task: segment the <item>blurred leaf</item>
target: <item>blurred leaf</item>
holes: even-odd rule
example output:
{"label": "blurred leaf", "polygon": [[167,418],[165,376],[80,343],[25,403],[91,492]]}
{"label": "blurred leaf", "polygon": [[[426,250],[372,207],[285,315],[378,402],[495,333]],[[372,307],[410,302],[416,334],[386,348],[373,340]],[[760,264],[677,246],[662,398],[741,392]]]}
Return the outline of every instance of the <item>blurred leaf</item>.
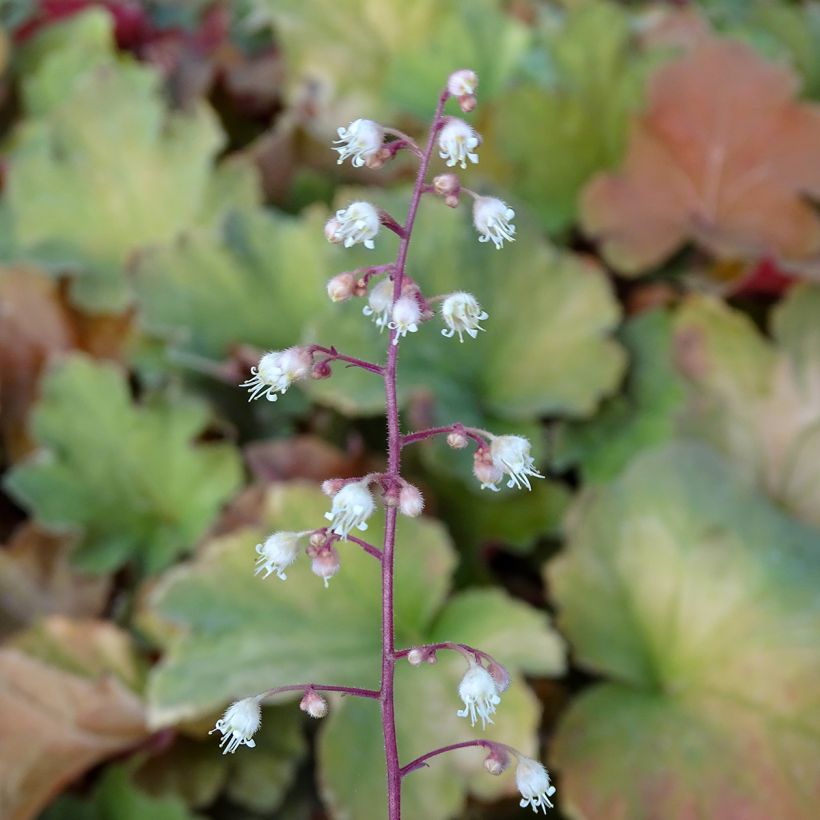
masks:
{"label": "blurred leaf", "polygon": [[391,119],[401,112],[428,118],[451,71],[469,66],[479,74],[481,99],[486,100],[500,93],[529,37],[523,24],[502,12],[505,4],[499,0],[456,0],[450,3],[416,0],[412,5],[396,0],[351,0],[343,4],[328,0],[255,0],[256,20],[270,19],[279,35],[293,82],[291,98],[309,95],[322,105],[320,130],[330,133],[339,125],[356,118]]}
{"label": "blurred leaf", "polygon": [[105,605],[111,587],[108,578],[85,575],[76,571],[69,563],[73,541],[70,537],[48,535],[32,524],[22,526],[0,552],[0,637],[27,625],[41,616],[55,614],[79,617],[100,615]]}
{"label": "blurred leaf", "polygon": [[814,150],[820,139],[820,107],[794,101],[798,80],[788,67],[765,61],[746,44],[713,38],[661,69],[653,76],[647,112],[635,125],[622,171],[595,177],[584,192],[582,207],[583,229],[600,242],[606,259],[625,274],[636,275],[663,262],[689,240],[722,258],[771,256],[791,265],[811,263],[820,252],[820,220],[805,196],[820,197],[820,178]]}
{"label": "blurred leaf", "polygon": [[[398,400],[405,405],[411,398],[429,403],[429,424],[457,422],[488,428],[497,418],[518,424],[544,414],[587,415],[618,382],[624,363],[623,351],[609,336],[619,319],[619,311],[603,272],[593,262],[557,250],[543,242],[525,219],[519,226],[518,241],[498,251],[481,244],[464,214],[453,213],[434,200],[421,207],[409,253],[408,272],[429,296],[463,289],[472,292],[489,314],[484,333],[462,344],[442,337],[438,318],[425,324],[402,344]],[[386,338],[363,316],[358,302],[329,306],[311,334],[324,344],[333,344],[347,354],[378,361],[384,357]],[[383,382],[362,370],[337,368],[332,379],[311,383],[312,394],[348,414],[380,413],[384,403]],[[334,254],[329,274],[361,264],[376,264],[393,255],[390,249],[365,257],[366,250]],[[399,193],[391,198],[367,191],[367,197],[400,215],[407,199]]]}
{"label": "blurred leaf", "polygon": [[252,755],[216,755],[212,737],[198,738],[179,736],[169,750],[147,760],[136,772],[135,779],[139,786],[154,795],[181,797],[194,808],[207,807],[226,787],[233,802],[259,812],[272,812],[279,806],[306,751],[306,744],[303,731],[303,714],[291,706],[265,707],[260,730],[255,737],[256,746]]}
{"label": "blurred leaf", "polygon": [[589,420],[565,423],[558,428],[552,462],[556,469],[563,470],[578,463],[586,481],[599,482],[610,480],[621,471],[635,454],[645,447],[668,440],[674,435],[677,428],[676,419],[682,408],[684,393],[681,377],[674,368],[672,358],[672,317],[662,309],[636,315],[626,323],[620,338],[630,354],[632,366],[628,375],[625,393],[607,400],[596,416]]}
{"label": "blurred leaf", "polygon": [[85,622],[74,624],[59,619],[46,623],[44,633],[56,629],[71,638],[71,644],[63,646],[57,667],[51,662],[52,650],[33,634],[19,640],[20,648],[11,645],[0,649],[0,717],[4,730],[0,736],[0,763],[3,773],[3,788],[0,792],[0,815],[6,820],[30,820],[58,792],[78,776],[104,759],[132,748],[147,736],[141,700],[118,679],[123,667],[133,663],[127,636],[112,625],[102,622]]}
{"label": "blurred leaf", "polygon": [[539,30],[540,41],[533,54],[546,63],[539,76],[517,86],[499,97],[492,111],[484,142],[490,151],[497,152],[502,165],[500,171],[509,189],[531,206],[548,231],[560,231],[575,221],[576,201],[581,188],[593,173],[612,166],[621,159],[627,137],[628,115],[641,104],[647,73],[658,59],[635,50],[629,12],[612,3],[595,1],[574,4],[561,19],[550,13]]}
{"label": "blurred leaf", "polygon": [[703,297],[689,299],[675,321],[677,363],[689,381],[686,427],[729,455],[742,472],[798,518],[820,527],[820,287],[805,285],[792,288],[772,316],[773,344],[765,340],[745,316],[718,301]]}
{"label": "blurred leaf", "polygon": [[814,764],[820,752],[820,716],[817,709],[817,679],[820,672],[820,536],[787,517],[735,477],[713,452],[687,440],[643,453],[612,485],[587,495],[573,515],[568,550],[550,565],[549,576],[562,625],[580,664],[614,681],[594,686],[575,701],[559,728],[553,748],[555,765],[561,772],[561,795],[569,815],[585,818],[639,818],[742,817],[754,820],[781,817],[808,820],[816,815],[817,770]]}
{"label": "blurred leaf", "polygon": [[314,217],[301,220],[267,211],[234,213],[223,226],[191,232],[174,243],[142,256],[136,272],[136,284],[146,329],[171,341],[182,349],[208,358],[224,358],[232,345],[248,344],[265,349],[281,349],[296,344],[306,321],[326,302],[326,247],[321,222]]}
{"label": "blurred leaf", "polygon": [[15,498],[32,510],[38,522],[53,530],[78,530],[83,533],[76,557],[78,565],[95,572],[109,571],[133,559],[146,572],[157,571],[192,546],[206,530],[222,504],[241,481],[238,453],[228,444],[197,445],[191,443],[207,424],[207,409],[200,403],[184,397],[153,401],[138,407],[132,402],[124,374],[111,365],[97,363],[76,354],[54,369],[43,382],[42,397],[34,413],[33,432],[42,449],[9,472],[4,485]]}
{"label": "blurred leaf", "polygon": [[93,796],[83,800],[72,797],[62,797],[42,815],[41,820],[144,820],[149,817],[153,820],[196,820],[201,817],[190,812],[179,798],[171,796],[159,799],[148,796],[137,789],[131,781],[125,768],[117,765],[106,769],[101,781],[95,788]]}
{"label": "blurred leaf", "polygon": [[[270,529],[302,529],[320,526],[328,500],[312,485],[276,485],[270,490],[265,531],[242,531],[214,542],[195,562],[172,572],[149,594],[143,620],[152,633],[168,642],[169,628],[176,633],[149,684],[152,720],[163,724],[211,710],[229,698],[261,691],[273,686],[310,681],[377,687],[380,661],[380,589],[378,564],[353,544],[341,544],[342,569],[325,592],[303,558],[289,573],[288,582],[272,584],[252,575],[253,545]],[[516,673],[557,674],[564,666],[563,646],[542,615],[498,592],[463,593],[442,609],[455,557],[441,526],[429,519],[400,521],[396,573],[396,640],[399,647],[446,639],[477,643],[510,665],[516,679],[500,708],[505,716],[495,731],[522,746],[538,720],[536,704]],[[383,793],[381,769],[383,751],[377,704],[350,698],[338,704],[322,735],[322,788],[335,811],[357,817],[372,816],[374,795]],[[406,692],[408,674],[427,694],[400,694],[398,709],[402,754],[406,758],[428,747],[472,736],[468,726],[456,717],[458,680],[463,672],[463,661],[443,658],[437,666],[418,670],[401,664],[398,687]],[[409,805],[430,805],[430,818],[447,817],[460,806],[467,785],[462,763],[451,762],[434,771],[435,781],[426,772],[404,784]],[[367,535],[379,544],[381,524],[375,521]],[[363,788],[363,777],[378,779],[378,790]]]}
{"label": "blurred leaf", "polygon": [[[113,53],[109,15],[93,10],[46,29],[44,46],[56,39],[55,48],[45,47],[24,85],[27,118],[19,125],[11,152],[6,194],[17,257],[38,262],[57,272],[73,274],[71,296],[77,304],[90,311],[122,311],[131,299],[125,268],[137,248],[169,241],[184,229],[213,216],[211,167],[223,140],[214,115],[202,104],[187,114],[167,112],[160,88],[160,76],[156,71]],[[247,198],[247,186],[239,185],[237,195],[243,203]],[[221,202],[222,210],[232,203]]]}

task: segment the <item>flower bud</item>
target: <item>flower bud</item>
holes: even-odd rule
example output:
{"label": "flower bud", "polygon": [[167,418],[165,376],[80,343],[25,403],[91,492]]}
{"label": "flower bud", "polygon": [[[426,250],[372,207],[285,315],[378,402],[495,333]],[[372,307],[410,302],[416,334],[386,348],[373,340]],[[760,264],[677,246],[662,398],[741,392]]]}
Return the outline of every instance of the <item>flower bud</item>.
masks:
{"label": "flower bud", "polygon": [[422,664],[425,660],[425,654],[423,650],[419,648],[413,648],[408,652],[407,657],[408,662],[413,666],[418,666]]}
{"label": "flower bud", "polygon": [[327,540],[327,535],[321,531],[317,531],[312,533],[309,539],[309,543],[312,550],[309,550],[310,554],[315,554],[316,550],[324,545]]}
{"label": "flower bud", "polygon": [[340,559],[337,551],[332,545],[328,545],[320,550],[313,558],[311,568],[314,574],[323,579],[326,589],[329,585],[329,580],[340,570]]}
{"label": "flower bud", "polygon": [[328,705],[326,700],[314,690],[308,689],[305,693],[298,707],[312,718],[319,719],[325,717],[328,712]]}
{"label": "flower bud", "polygon": [[509,766],[510,762],[510,758],[507,752],[500,748],[494,747],[488,756],[484,760],[485,769],[492,775],[497,776],[503,773]]}
{"label": "flower bud", "polygon": [[475,109],[477,105],[477,98],[473,95],[465,95],[460,97],[458,101],[462,112],[469,113]]}
{"label": "flower bud", "polygon": [[456,431],[449,433],[446,440],[449,447],[456,449],[462,449],[468,446],[469,442],[467,435],[462,432]]}
{"label": "flower bud", "polygon": [[350,298],[355,294],[356,288],[356,277],[350,272],[344,272],[335,276],[328,281],[327,288],[328,295],[332,302],[339,302],[344,301]]}
{"label": "flower bud", "polygon": [[497,493],[498,489],[496,485],[504,476],[504,470],[502,466],[496,463],[491,454],[489,448],[483,447],[476,450],[474,457],[473,473],[480,483],[482,489],[488,488]]}
{"label": "flower bud", "polygon": [[494,661],[489,661],[487,669],[488,671],[495,682],[498,689],[499,693],[503,693],[509,688],[510,682],[510,676],[505,667]]}
{"label": "flower bud", "polygon": [[311,378],[315,380],[319,380],[328,378],[332,376],[332,371],[330,363],[326,360],[321,360],[313,364],[311,371]]}
{"label": "flower bud", "polygon": [[340,478],[332,478],[324,481],[321,486],[321,489],[324,494],[332,498],[334,496],[340,491],[345,484],[345,480]]}
{"label": "flower bud", "polygon": [[343,238],[340,233],[341,223],[336,217],[332,217],[325,223],[324,232],[327,241],[337,245],[342,242]]}
{"label": "flower bud", "polygon": [[447,206],[453,208],[457,208],[459,204],[459,199],[458,195],[454,194],[450,194],[445,197],[444,201]]}
{"label": "flower bud", "polygon": [[443,196],[454,194],[458,195],[460,188],[460,181],[456,175],[451,173],[437,175],[433,180],[433,186],[436,194]]}
{"label": "flower bud", "polygon": [[399,494],[399,511],[404,515],[411,517],[416,517],[421,514],[424,507],[424,502],[422,494],[415,486],[408,484],[404,484]]}

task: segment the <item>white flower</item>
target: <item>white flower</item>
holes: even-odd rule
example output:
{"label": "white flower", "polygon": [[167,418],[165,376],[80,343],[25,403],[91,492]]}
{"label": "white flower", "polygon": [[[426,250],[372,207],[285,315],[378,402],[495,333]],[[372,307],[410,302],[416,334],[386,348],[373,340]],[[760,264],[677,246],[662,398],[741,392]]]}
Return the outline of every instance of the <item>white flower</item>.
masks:
{"label": "white flower", "polygon": [[440,131],[438,140],[441,158],[446,160],[447,167],[452,167],[459,163],[462,168],[466,170],[466,160],[469,159],[472,163],[477,164],[479,160],[478,155],[473,151],[479,144],[479,138],[473,129],[465,122],[456,118],[450,118]]}
{"label": "white flower", "polygon": [[448,77],[447,88],[449,93],[455,97],[461,97],[475,94],[478,84],[478,78],[475,72],[469,69],[462,69],[454,72]]}
{"label": "white flower", "polygon": [[494,463],[501,467],[510,477],[507,483],[507,487],[526,488],[531,491],[531,485],[528,477],[539,478],[545,478],[534,467],[534,460],[530,453],[530,443],[526,438],[512,435],[493,437],[490,447],[490,452]]}
{"label": "white flower", "polygon": [[368,159],[376,155],[381,148],[384,137],[384,131],[381,125],[368,119],[357,119],[349,124],[347,128],[339,127],[337,131],[339,138],[332,144],[342,146],[332,149],[339,153],[337,164],[342,164],[347,157],[352,157],[352,163],[356,168],[364,165]]}
{"label": "white flower", "polygon": [[471,661],[470,666],[459,684],[459,696],[465,704],[464,709],[458,711],[457,715],[461,717],[470,717],[471,725],[475,726],[477,719],[481,719],[482,729],[486,729],[487,723],[493,724],[491,716],[496,710],[496,705],[500,703],[500,699],[495,681],[485,668]]}
{"label": "white flower", "polygon": [[472,338],[477,337],[477,332],[485,330],[479,326],[479,322],[488,319],[488,314],[482,310],[478,302],[471,294],[464,292],[459,292],[448,295],[442,305],[441,315],[447,327],[440,332],[446,337],[451,339],[457,332],[459,341],[463,343],[463,333],[465,332]]}
{"label": "white flower", "polygon": [[396,331],[393,344],[398,344],[399,338],[405,336],[409,332],[416,332],[418,329],[418,323],[421,317],[421,312],[417,300],[411,296],[402,296],[397,300],[393,306],[391,315],[393,320],[388,323],[389,328]]}
{"label": "white flower", "polygon": [[362,311],[365,316],[374,316],[374,322],[381,331],[386,327],[389,320],[393,299],[393,292],[394,286],[392,281],[388,279],[384,279],[375,286],[370,292],[368,299],[368,305],[365,306]]}
{"label": "white flower", "polygon": [[263,572],[266,579],[270,574],[275,573],[282,581],[287,579],[284,570],[295,562],[299,551],[299,540],[305,533],[287,532],[279,532],[271,535],[263,543],[255,545],[258,554],[256,574]]}
{"label": "white flower", "polygon": [[517,786],[522,796],[520,803],[521,807],[531,806],[534,813],[538,813],[539,807],[545,815],[547,807],[554,808],[549,799],[557,789],[551,785],[548,773],[544,766],[539,762],[530,758],[519,756],[515,777]]}
{"label": "white flower", "polygon": [[240,386],[246,388],[250,393],[249,402],[264,395],[269,401],[276,401],[279,393],[284,394],[293,382],[307,377],[310,373],[312,365],[312,357],[308,349],[303,347],[294,347],[281,351],[274,351],[266,354],[261,358],[258,367],[251,367],[252,377],[244,382]]}
{"label": "white flower", "polygon": [[325,234],[329,241],[335,244],[343,243],[347,249],[357,243],[361,243],[368,249],[374,249],[373,239],[377,236],[380,226],[380,221],[378,212],[372,204],[362,201],[351,203],[348,208],[337,211],[335,216],[326,223]]}
{"label": "white flower", "polygon": [[492,241],[499,250],[505,241],[514,242],[515,226],[510,224],[515,215],[514,210],[508,207],[506,203],[499,199],[490,197],[477,197],[474,202],[473,211],[473,219],[475,227],[479,233],[479,242]]}
{"label": "white flower", "polygon": [[224,747],[223,754],[234,753],[239,746],[246,745],[251,748],[255,747],[255,742],[252,738],[259,728],[261,721],[261,711],[257,697],[249,697],[231,704],[225,712],[222,718],[218,720],[209,734],[218,731],[222,733],[220,747]]}
{"label": "white flower", "polygon": [[349,532],[355,527],[362,531],[367,529],[366,520],[375,512],[375,502],[365,480],[345,485],[333,498],[331,511],[325,514],[325,518],[331,522],[331,531],[336,534],[346,539]]}

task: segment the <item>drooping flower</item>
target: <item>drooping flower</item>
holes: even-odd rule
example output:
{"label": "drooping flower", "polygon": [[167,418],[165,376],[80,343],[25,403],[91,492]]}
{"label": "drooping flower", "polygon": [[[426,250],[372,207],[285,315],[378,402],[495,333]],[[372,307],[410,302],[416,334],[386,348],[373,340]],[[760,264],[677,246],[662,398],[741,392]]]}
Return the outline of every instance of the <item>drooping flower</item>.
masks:
{"label": "drooping flower", "polygon": [[368,304],[362,310],[363,314],[367,316],[373,316],[373,320],[381,332],[387,325],[389,321],[393,300],[393,292],[394,286],[392,281],[388,279],[384,279],[375,286],[370,292],[368,298]]}
{"label": "drooping flower", "polygon": [[331,511],[325,514],[325,518],[331,522],[331,531],[345,539],[351,530],[355,527],[362,531],[367,529],[367,520],[375,510],[375,502],[366,482],[360,481],[346,484],[333,498]]}
{"label": "drooping flower", "polygon": [[404,337],[409,332],[416,332],[418,329],[418,323],[421,318],[421,312],[417,300],[411,296],[402,296],[397,300],[393,306],[391,314],[391,320],[388,325],[389,328],[396,331],[393,341],[394,345],[398,343],[400,337]]}
{"label": "drooping flower", "polygon": [[311,569],[314,574],[323,579],[325,588],[328,588],[330,579],[337,574],[340,569],[340,558],[337,550],[331,545],[325,545],[313,554]]}
{"label": "drooping flower", "polygon": [[500,699],[497,686],[489,672],[482,666],[470,660],[470,665],[459,685],[459,696],[465,704],[464,709],[458,711],[457,715],[461,717],[469,717],[473,727],[480,718],[482,725],[482,729],[486,729],[487,723],[493,724],[491,716],[496,710],[496,705],[500,703]]}
{"label": "drooping flower", "polygon": [[264,579],[275,573],[282,581],[287,579],[284,570],[294,563],[299,554],[299,542],[304,533],[290,532],[277,532],[268,537],[264,542],[256,545],[256,550],[258,554],[256,574],[264,572]]}
{"label": "drooping flower", "polygon": [[495,492],[499,491],[496,485],[503,478],[504,470],[502,466],[494,460],[489,448],[481,447],[475,451],[474,457],[473,472],[480,483],[480,489],[489,489]]}
{"label": "drooping flower", "polygon": [[404,515],[411,517],[416,517],[420,515],[424,508],[424,500],[420,491],[414,486],[406,482],[400,491],[398,502],[399,511]]}
{"label": "drooping flower", "polygon": [[261,712],[258,697],[250,697],[235,702],[231,704],[220,719],[216,721],[215,727],[208,734],[218,731],[223,735],[219,747],[224,747],[223,754],[233,753],[242,745],[246,745],[251,748],[255,747],[253,736],[259,728],[261,721]]}
{"label": "drooping flower", "polygon": [[531,806],[534,813],[538,813],[539,808],[545,815],[547,807],[554,808],[549,799],[557,789],[551,785],[548,772],[540,762],[523,756],[519,756],[515,776],[517,786],[522,796],[520,803],[521,807]]}
{"label": "drooping flower", "polygon": [[463,343],[463,333],[467,333],[472,338],[477,337],[477,332],[484,330],[478,322],[488,319],[488,314],[482,310],[478,302],[471,294],[464,292],[458,292],[448,295],[442,304],[441,315],[447,327],[440,332],[446,337],[451,338],[458,333],[459,341]]}
{"label": "drooping flower", "polygon": [[511,487],[531,489],[529,477],[538,478],[544,478],[544,476],[534,468],[534,459],[530,453],[530,443],[525,437],[511,435],[493,437],[490,447],[490,453],[494,463],[510,476],[506,486]]}
{"label": "drooping flower", "polygon": [[450,74],[447,83],[448,92],[455,97],[462,97],[470,95],[474,95],[478,85],[478,78],[475,72],[469,69],[460,69]]}
{"label": "drooping flower", "polygon": [[372,204],[364,201],[353,202],[345,209],[338,210],[335,215],[326,223],[325,230],[326,239],[335,244],[343,244],[347,248],[359,243],[370,249],[374,248],[373,239],[377,236],[380,226],[380,221],[378,212]]}
{"label": "drooping flower", "polygon": [[366,119],[357,119],[349,124],[347,128],[340,127],[336,130],[339,137],[333,144],[341,146],[333,149],[340,154],[336,164],[342,164],[347,157],[352,157],[352,164],[356,167],[361,167],[379,152],[384,138],[384,128],[376,122]]}
{"label": "drooping flower", "polygon": [[477,148],[480,142],[479,137],[469,124],[457,118],[450,118],[442,128],[438,138],[440,158],[445,159],[448,167],[453,167],[458,164],[465,170],[467,158],[476,165],[480,159],[473,149]]}
{"label": "drooping flower", "polygon": [[249,402],[262,396],[271,401],[276,401],[279,393],[284,394],[293,382],[308,377],[312,366],[312,355],[307,347],[292,347],[282,351],[275,351],[267,353],[261,358],[258,366],[251,368],[252,377],[240,385],[250,392]]}
{"label": "drooping flower", "polygon": [[516,212],[500,199],[489,197],[477,197],[474,202],[473,211],[473,217],[474,225],[479,234],[479,242],[485,242],[492,241],[497,249],[502,248],[504,241],[514,242],[515,226],[510,223]]}

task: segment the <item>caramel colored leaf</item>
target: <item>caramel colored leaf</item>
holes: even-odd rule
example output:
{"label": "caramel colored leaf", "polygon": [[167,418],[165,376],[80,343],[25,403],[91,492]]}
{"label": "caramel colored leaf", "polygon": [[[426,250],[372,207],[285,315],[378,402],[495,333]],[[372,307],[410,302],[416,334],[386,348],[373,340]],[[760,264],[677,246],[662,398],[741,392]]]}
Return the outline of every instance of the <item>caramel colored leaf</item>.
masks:
{"label": "caramel colored leaf", "polygon": [[718,257],[756,257],[767,254],[794,266],[812,260],[820,251],[820,220],[807,197],[820,198],[820,164],[817,160],[820,137],[820,106],[795,102],[799,81],[789,67],[768,61],[744,44],[712,37],[683,57],[662,67],[652,79],[647,110],[635,123],[622,170],[594,178],[583,193],[582,222],[586,233],[598,240],[608,261],[625,274],[637,275],[663,262],[690,240]]}
{"label": "caramel colored leaf", "polygon": [[24,647],[8,646],[0,650],[0,720],[4,729],[0,736],[0,767],[3,773],[3,787],[0,791],[0,815],[6,820],[30,820],[67,784],[100,761],[136,746],[147,736],[142,703],[118,676],[131,661],[127,636],[111,625],[100,622],[86,622],[76,626],[57,621],[55,627],[71,640],[61,649],[62,657],[56,666],[49,658],[52,654],[34,634],[19,643]]}

